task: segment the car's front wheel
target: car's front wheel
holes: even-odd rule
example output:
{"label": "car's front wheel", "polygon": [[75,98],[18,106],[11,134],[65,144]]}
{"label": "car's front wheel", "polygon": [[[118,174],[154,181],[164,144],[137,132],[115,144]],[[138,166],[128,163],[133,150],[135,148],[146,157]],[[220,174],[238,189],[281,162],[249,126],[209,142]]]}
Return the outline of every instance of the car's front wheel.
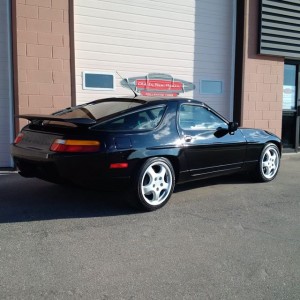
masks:
{"label": "car's front wheel", "polygon": [[255,177],[258,181],[263,182],[265,182],[273,180],[276,176],[278,172],[280,164],[280,155],[278,147],[274,144],[272,143],[268,143],[264,148],[261,154],[259,162],[259,165],[255,173]]}
{"label": "car's front wheel", "polygon": [[167,203],[171,196],[173,192],[175,183],[175,179],[174,170],[169,160],[165,158],[159,158],[155,157],[147,160],[141,167],[139,171],[135,182],[136,196],[135,200],[138,207],[148,211],[152,211],[162,207]]}

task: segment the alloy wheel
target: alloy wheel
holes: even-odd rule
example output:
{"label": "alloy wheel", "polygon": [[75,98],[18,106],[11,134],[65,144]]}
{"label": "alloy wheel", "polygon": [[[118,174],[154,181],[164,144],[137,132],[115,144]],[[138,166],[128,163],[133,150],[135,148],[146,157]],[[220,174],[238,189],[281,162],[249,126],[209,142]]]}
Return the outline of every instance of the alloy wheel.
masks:
{"label": "alloy wheel", "polygon": [[144,172],[140,183],[141,185],[140,187],[143,198],[145,202],[152,206],[156,206],[160,205],[169,198],[169,196],[172,191],[174,185],[172,172],[170,168],[166,163],[162,161],[157,161],[159,162],[154,162],[149,165]]}

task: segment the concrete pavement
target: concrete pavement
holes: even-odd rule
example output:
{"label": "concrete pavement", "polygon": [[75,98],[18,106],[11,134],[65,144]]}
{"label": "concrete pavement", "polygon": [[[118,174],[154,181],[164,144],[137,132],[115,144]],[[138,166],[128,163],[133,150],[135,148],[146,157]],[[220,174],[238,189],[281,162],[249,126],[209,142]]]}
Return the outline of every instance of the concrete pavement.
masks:
{"label": "concrete pavement", "polygon": [[151,213],[139,213],[124,204],[122,193],[102,192],[55,185],[35,179],[25,179],[16,174],[3,173],[0,177],[0,299],[285,299],[299,299],[300,291],[300,155],[285,155],[282,160],[281,170],[277,178],[269,183],[254,183],[241,176],[221,178],[178,186],[169,203],[161,210]]}

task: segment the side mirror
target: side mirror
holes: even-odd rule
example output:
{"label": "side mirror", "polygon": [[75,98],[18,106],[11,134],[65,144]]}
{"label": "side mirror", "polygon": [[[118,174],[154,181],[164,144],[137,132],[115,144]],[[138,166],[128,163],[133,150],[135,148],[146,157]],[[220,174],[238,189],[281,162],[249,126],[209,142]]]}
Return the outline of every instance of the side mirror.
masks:
{"label": "side mirror", "polygon": [[233,134],[238,128],[239,124],[236,122],[229,122],[228,126],[228,130],[230,134]]}

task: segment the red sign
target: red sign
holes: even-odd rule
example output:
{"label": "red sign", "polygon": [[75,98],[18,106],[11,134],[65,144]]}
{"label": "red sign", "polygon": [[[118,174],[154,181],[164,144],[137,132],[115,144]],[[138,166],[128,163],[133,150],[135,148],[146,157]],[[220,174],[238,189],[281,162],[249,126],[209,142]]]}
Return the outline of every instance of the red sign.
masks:
{"label": "red sign", "polygon": [[182,82],[176,81],[167,80],[151,79],[137,79],[136,82],[136,87],[139,89],[149,90],[153,90],[157,91],[162,90],[182,91],[183,86]]}
{"label": "red sign", "polygon": [[123,87],[128,88],[144,96],[175,97],[182,93],[186,93],[195,89],[195,85],[190,82],[176,78],[168,74],[158,73],[150,73],[145,76],[140,76],[122,79],[121,84]]}

